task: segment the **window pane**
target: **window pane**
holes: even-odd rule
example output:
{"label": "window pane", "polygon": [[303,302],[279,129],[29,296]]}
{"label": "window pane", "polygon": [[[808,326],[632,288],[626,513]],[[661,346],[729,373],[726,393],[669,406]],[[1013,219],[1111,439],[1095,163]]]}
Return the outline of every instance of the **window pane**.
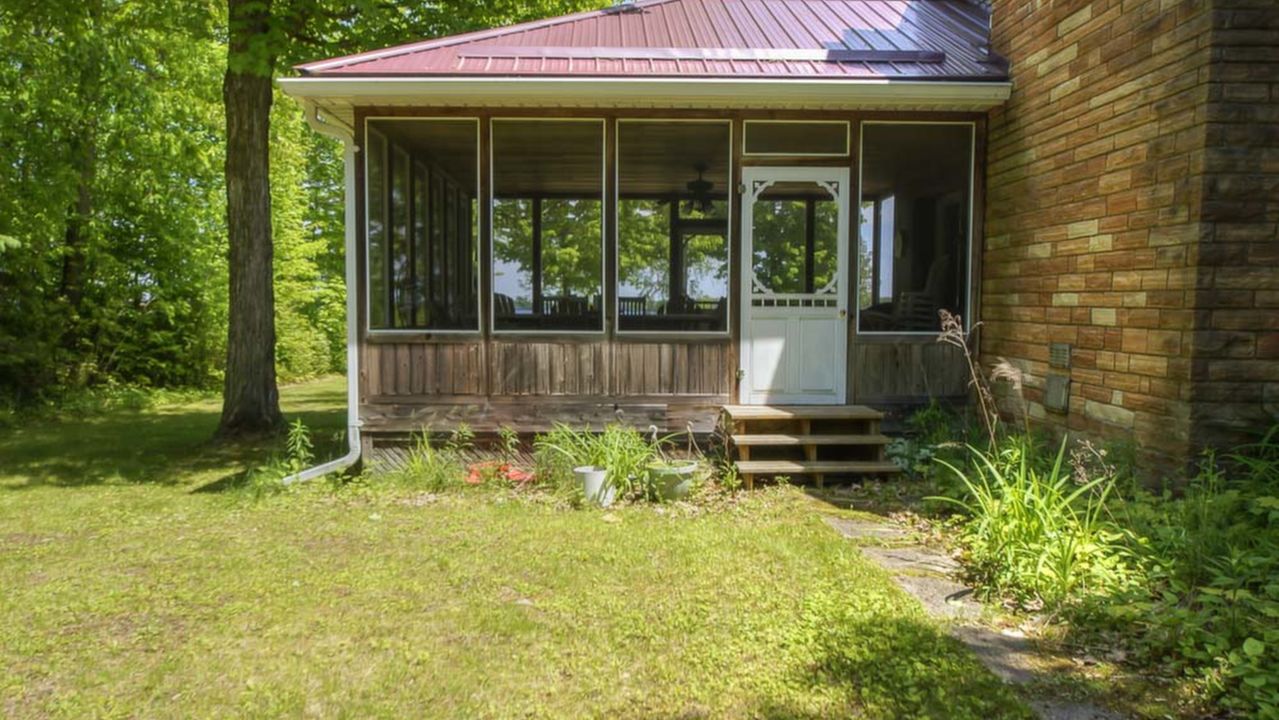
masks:
{"label": "window pane", "polygon": [[863,126],[862,194],[859,217],[859,331],[864,332],[935,332],[940,329],[939,310],[965,315],[970,229],[969,207],[973,129],[968,125],[920,124],[867,124]]}
{"label": "window pane", "polygon": [[814,182],[777,182],[762,191],[751,208],[753,289],[760,294],[797,294],[832,293],[837,291],[838,263],[838,203],[826,188]]}
{"label": "window pane", "polygon": [[375,132],[369,132],[367,142],[366,166],[367,202],[367,229],[369,296],[369,324],[373,329],[387,326],[387,276],[386,169],[386,143],[383,137]]}
{"label": "window pane", "polygon": [[730,128],[727,123],[680,123],[656,121],[624,121],[619,123],[618,292],[618,328],[623,331],[676,332],[726,332],[729,271],[728,245]]}
{"label": "window pane", "polygon": [[555,121],[493,120],[493,171],[494,328],[498,330],[602,331],[603,185],[603,124],[598,121]]}
{"label": "window pane", "polygon": [[849,123],[841,121],[811,122],[745,121],[744,126],[744,153],[751,154],[800,156],[823,155],[849,155]]}
{"label": "window pane", "polygon": [[[477,202],[477,166],[478,124],[473,119],[442,120],[375,120],[370,122],[369,209],[370,327],[433,330],[479,330],[476,275],[473,269],[478,259],[474,225],[449,219],[444,197],[452,196],[452,205],[465,204],[471,214]],[[373,158],[380,143],[386,169],[375,174]],[[448,265],[449,258],[465,258],[464,264]],[[393,312],[385,311],[388,301]]]}

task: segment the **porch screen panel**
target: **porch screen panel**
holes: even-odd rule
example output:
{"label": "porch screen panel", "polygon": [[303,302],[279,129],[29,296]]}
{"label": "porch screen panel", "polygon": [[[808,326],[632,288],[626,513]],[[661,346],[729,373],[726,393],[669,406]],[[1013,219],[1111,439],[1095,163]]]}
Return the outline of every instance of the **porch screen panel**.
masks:
{"label": "porch screen panel", "polygon": [[395,146],[391,155],[390,209],[391,217],[391,286],[393,290],[394,324],[398,327],[412,327],[415,302],[412,257],[413,251],[410,233],[412,214],[411,196],[412,189],[411,162],[409,154],[403,148]]}
{"label": "porch screen panel", "polygon": [[496,119],[492,121],[493,247],[493,322],[496,331],[537,332],[598,332],[603,330],[603,261],[604,127],[600,120],[536,120]]}
{"label": "porch screen panel", "polygon": [[473,119],[415,119],[407,120],[369,120],[367,167],[368,217],[369,323],[372,330],[479,331],[477,272],[478,246],[474,224],[455,221],[462,206],[472,216],[478,203],[478,122]]}
{"label": "porch screen panel", "polygon": [[367,255],[369,300],[368,304],[369,324],[372,328],[386,327],[388,323],[388,290],[387,201],[387,144],[385,138],[377,132],[370,131],[367,138],[366,161],[367,213]]}
{"label": "porch screen panel", "polygon": [[939,311],[946,310],[966,317],[968,299],[974,126],[969,123],[864,123],[862,130],[862,194],[859,202],[857,312],[858,332],[937,333],[940,329]]}
{"label": "porch screen panel", "polygon": [[617,326],[621,332],[681,333],[686,332],[728,332],[729,243],[728,239],[731,142],[731,125],[723,121],[682,122],[653,120],[624,120],[618,122],[618,287]]}

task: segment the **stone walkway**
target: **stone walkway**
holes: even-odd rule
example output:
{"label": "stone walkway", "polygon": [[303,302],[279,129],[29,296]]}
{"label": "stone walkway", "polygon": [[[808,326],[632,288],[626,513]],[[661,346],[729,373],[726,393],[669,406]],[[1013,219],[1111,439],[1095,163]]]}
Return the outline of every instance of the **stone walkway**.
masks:
{"label": "stone walkway", "polygon": [[[908,531],[891,523],[826,516],[826,522],[843,535],[857,543],[864,555],[889,571],[900,586],[919,601],[930,615],[948,621],[952,635],[969,647],[982,663],[1005,682],[1015,686],[1025,686],[1053,672],[1025,637],[992,629],[980,621],[987,610],[975,599],[971,589],[956,581],[959,564],[946,554],[918,543]],[[1120,716],[1091,704],[1065,700],[1035,698],[1027,703],[1045,720],[1124,720]]]}

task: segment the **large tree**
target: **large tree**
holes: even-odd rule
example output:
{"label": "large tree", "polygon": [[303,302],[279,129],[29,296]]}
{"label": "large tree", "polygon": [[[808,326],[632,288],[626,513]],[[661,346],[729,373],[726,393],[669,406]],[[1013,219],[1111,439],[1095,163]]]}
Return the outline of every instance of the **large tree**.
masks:
{"label": "large tree", "polygon": [[270,142],[270,114],[273,96],[272,78],[278,51],[272,48],[275,43],[271,0],[228,0],[228,53],[223,92],[226,114],[226,178],[230,295],[227,354],[223,408],[218,434],[223,437],[272,433],[282,425],[275,371],[275,323],[269,156]]}
{"label": "large tree", "polygon": [[275,328],[270,176],[270,121],[273,96],[272,79],[279,66],[301,59],[342,53],[404,41],[603,5],[599,0],[501,0],[493,3],[449,2],[422,4],[366,0],[228,0],[228,50],[224,89],[227,134],[226,172],[230,307],[223,411],[217,435],[225,438],[268,434],[282,426],[275,372]]}

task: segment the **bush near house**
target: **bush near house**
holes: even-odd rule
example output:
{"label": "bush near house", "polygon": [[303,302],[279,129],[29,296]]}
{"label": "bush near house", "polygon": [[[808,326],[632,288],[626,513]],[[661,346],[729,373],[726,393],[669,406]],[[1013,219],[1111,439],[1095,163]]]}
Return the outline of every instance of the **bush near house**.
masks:
{"label": "bush near house", "polygon": [[969,579],[989,597],[1005,600],[1024,610],[1041,611],[1062,622],[1072,636],[1120,644],[1131,661],[1159,674],[1192,678],[1206,701],[1240,717],[1279,718],[1279,511],[1279,425],[1258,442],[1222,455],[1205,453],[1197,473],[1179,494],[1146,492],[1129,472],[1108,462],[1112,454],[1066,440],[1054,445],[1020,434],[998,434],[996,445],[932,446],[936,508],[957,508],[960,514],[955,535]]}

